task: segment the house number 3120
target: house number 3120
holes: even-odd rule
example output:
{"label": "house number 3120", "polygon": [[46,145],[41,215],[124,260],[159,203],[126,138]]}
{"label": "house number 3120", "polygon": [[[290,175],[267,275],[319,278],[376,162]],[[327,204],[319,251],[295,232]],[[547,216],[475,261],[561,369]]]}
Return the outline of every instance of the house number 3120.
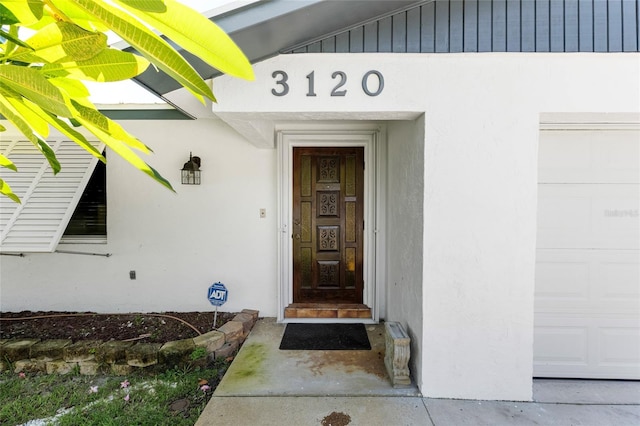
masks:
{"label": "house number 3120", "polygon": [[[380,95],[384,88],[384,77],[378,70],[369,70],[363,76],[361,82],[361,86],[364,93],[373,97]],[[272,72],[272,76],[275,80],[276,87],[271,90],[272,95],[280,97],[288,95],[290,90],[289,81],[289,76],[286,71],[279,70]],[[330,93],[330,96],[347,96],[347,91],[346,87],[347,81],[347,74],[342,71],[334,71],[331,76],[335,83]],[[317,96],[315,89],[315,71],[313,71],[306,76],[307,82],[307,97],[313,97]]]}

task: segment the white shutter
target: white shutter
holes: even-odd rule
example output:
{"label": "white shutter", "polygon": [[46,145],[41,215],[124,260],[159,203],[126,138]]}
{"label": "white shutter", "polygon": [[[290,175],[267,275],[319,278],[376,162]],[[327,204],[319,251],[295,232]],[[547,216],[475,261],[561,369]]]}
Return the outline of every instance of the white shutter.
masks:
{"label": "white shutter", "polygon": [[[54,175],[46,159],[33,145],[30,141],[20,140],[12,141],[0,141],[0,152],[12,160],[18,169],[18,173],[5,169],[0,170],[0,177],[10,185],[13,191],[21,200],[23,204],[18,204],[0,195],[0,252],[54,252],[97,163],[98,159],[74,142],[66,140],[48,141],[62,167],[58,174]],[[93,145],[102,149],[96,141]]]}

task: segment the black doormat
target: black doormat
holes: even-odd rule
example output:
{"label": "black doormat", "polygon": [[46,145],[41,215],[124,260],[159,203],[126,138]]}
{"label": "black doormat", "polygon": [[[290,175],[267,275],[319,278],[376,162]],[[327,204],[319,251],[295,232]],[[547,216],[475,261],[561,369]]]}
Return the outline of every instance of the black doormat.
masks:
{"label": "black doormat", "polygon": [[370,350],[371,346],[368,337],[364,324],[360,323],[342,323],[322,324],[288,323],[286,327],[279,349],[284,350]]}

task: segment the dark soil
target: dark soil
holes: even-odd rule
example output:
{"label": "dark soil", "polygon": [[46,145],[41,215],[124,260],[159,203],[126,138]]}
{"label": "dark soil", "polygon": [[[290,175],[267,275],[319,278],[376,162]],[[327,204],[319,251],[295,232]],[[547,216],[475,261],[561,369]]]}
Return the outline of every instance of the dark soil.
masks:
{"label": "dark soil", "polygon": [[[129,340],[150,343],[159,343],[196,337],[213,329],[214,312],[173,312],[153,313],[107,314],[64,312],[38,312],[24,311],[19,313],[11,312],[0,312],[0,339],[21,338],[59,339],[84,340]],[[216,328],[233,319],[236,313],[217,312]]]}

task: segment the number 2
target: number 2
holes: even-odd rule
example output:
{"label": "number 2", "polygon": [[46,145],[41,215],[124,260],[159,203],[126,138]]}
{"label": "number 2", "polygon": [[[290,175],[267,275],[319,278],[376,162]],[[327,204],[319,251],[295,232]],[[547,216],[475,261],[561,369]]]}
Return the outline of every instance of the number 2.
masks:
{"label": "number 2", "polygon": [[345,96],[347,92],[347,90],[337,90],[346,84],[347,78],[346,74],[341,71],[337,71],[332,74],[332,79],[336,79],[336,77],[340,76],[340,80],[338,83],[334,88],[331,93],[331,96]]}

